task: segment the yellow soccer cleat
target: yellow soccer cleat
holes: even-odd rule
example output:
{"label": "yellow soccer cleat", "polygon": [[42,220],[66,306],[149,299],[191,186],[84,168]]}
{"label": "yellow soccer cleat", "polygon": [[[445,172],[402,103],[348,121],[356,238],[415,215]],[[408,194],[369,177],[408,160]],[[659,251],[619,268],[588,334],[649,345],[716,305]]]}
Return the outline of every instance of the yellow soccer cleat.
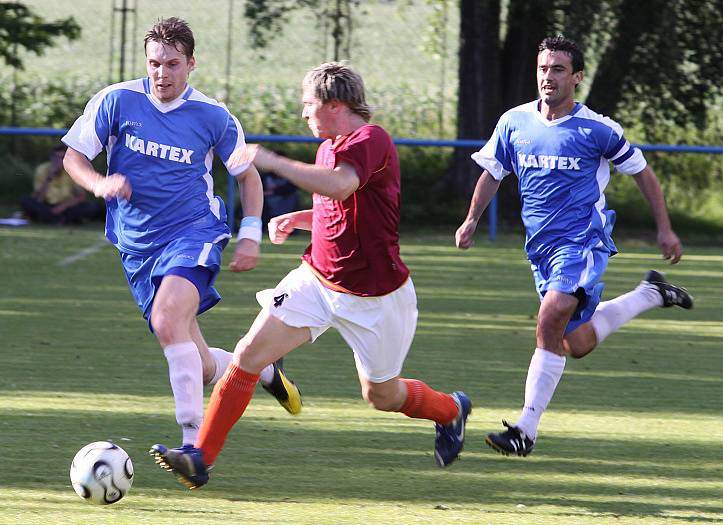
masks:
{"label": "yellow soccer cleat", "polygon": [[274,372],[273,379],[270,384],[261,383],[263,388],[268,392],[292,415],[297,415],[301,412],[303,403],[301,393],[298,387],[285,374],[282,367],[282,361],[281,359],[273,364]]}

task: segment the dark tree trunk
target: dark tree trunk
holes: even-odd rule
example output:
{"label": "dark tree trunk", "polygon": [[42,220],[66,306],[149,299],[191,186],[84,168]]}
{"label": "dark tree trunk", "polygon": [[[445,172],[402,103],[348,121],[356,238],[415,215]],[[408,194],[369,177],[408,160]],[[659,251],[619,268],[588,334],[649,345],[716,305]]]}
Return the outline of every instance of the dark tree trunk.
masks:
{"label": "dark tree trunk", "polygon": [[533,99],[537,96],[536,81],[536,65],[538,44],[549,35],[551,3],[546,1],[534,0],[535,1],[513,0],[509,3],[508,27],[502,53],[501,66],[502,102],[505,110]]}
{"label": "dark tree trunk", "polygon": [[649,0],[645,1],[631,0],[623,0],[617,18],[618,22],[609,43],[600,60],[593,82],[586,100],[586,104],[595,111],[607,116],[614,116],[616,108],[623,96],[627,81],[633,73],[632,63],[634,56],[634,51],[641,43],[649,32],[654,32],[660,20],[666,9],[666,2],[662,0]]}
{"label": "dark tree trunk", "polygon": [[[537,97],[536,76],[537,51],[539,44],[545,37],[550,36],[549,28],[551,24],[551,9],[550,2],[540,1],[511,0],[509,5],[507,33],[502,51],[500,82],[502,86],[502,103],[505,111],[520,104],[533,100]],[[521,204],[519,199],[518,182],[516,176],[508,176],[503,181],[497,193],[499,216],[503,222],[519,224]]]}
{"label": "dark tree trunk", "polygon": [[[457,138],[465,139],[487,140],[491,134],[501,111],[499,85],[499,40],[500,6],[499,0],[460,0],[460,11],[459,83],[457,113]],[[479,148],[456,148],[450,170],[444,184],[457,195],[469,198],[480,173],[479,167],[470,159],[470,155]]]}

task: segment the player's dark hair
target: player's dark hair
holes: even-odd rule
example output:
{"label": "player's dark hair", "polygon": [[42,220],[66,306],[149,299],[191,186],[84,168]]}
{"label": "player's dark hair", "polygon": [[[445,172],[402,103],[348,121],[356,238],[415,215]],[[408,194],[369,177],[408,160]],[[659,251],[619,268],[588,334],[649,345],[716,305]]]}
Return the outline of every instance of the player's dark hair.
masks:
{"label": "player's dark hair", "polygon": [[372,111],[366,102],[364,84],[361,76],[346,64],[337,62],[328,62],[320,65],[308,72],[305,76],[302,84],[304,88],[311,88],[315,96],[323,103],[335,100],[339,101],[347,105],[351,111],[363,118],[367,122],[371,119]]}
{"label": "player's dark hair", "polygon": [[578,47],[575,42],[560,35],[557,36],[545,38],[540,44],[538,48],[538,54],[544,50],[557,51],[561,51],[570,55],[572,63],[573,73],[584,70],[584,57],[582,52]]}
{"label": "player's dark hair", "polygon": [[146,34],[144,40],[144,50],[150,40],[166,45],[172,46],[180,52],[184,53],[189,58],[194,56],[195,42],[193,34],[187,23],[183,20],[175,17],[165,19],[161,18]]}

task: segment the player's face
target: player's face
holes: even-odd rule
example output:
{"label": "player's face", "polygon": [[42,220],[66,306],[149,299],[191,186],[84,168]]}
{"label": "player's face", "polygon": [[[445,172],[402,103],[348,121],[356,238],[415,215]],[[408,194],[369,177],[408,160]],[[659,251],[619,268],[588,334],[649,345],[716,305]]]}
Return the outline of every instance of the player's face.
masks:
{"label": "player's face", "polygon": [[582,80],[582,71],[573,73],[572,58],[568,53],[560,51],[551,51],[546,49],[538,54],[537,63],[537,77],[538,89],[542,102],[551,107],[574,103],[575,86]]}
{"label": "player's face", "polygon": [[302,102],[303,108],[302,113],[302,117],[307,123],[314,136],[325,139],[336,137],[333,116],[333,112],[330,103],[322,103],[313,93],[313,89],[309,88],[304,88],[302,98]]}
{"label": "player's face", "polygon": [[182,52],[172,46],[153,41],[149,41],[146,46],[146,65],[152,92],[161,102],[169,102],[180,96],[186,88],[188,76],[195,66],[195,57],[188,57]]}

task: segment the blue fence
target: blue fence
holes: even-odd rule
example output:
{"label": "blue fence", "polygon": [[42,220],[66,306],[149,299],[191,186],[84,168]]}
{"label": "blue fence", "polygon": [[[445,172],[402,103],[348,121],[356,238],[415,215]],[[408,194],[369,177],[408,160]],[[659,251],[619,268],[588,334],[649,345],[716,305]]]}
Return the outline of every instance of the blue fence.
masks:
{"label": "blue fence", "polygon": [[[481,148],[486,141],[482,140],[467,140],[461,139],[453,140],[417,139],[395,138],[395,144],[402,146],[441,147],[458,147]],[[643,151],[708,154],[723,154],[723,146],[676,145],[660,144],[634,144]],[[319,139],[307,136],[287,135],[246,135],[246,141],[254,143],[320,143]],[[0,127],[0,135],[10,135],[63,136],[68,129],[42,128]],[[235,215],[236,189],[236,183],[234,177],[228,176],[227,214],[228,213],[230,227],[234,227],[233,219]],[[490,203],[488,209],[488,232],[490,240],[494,240],[496,236],[497,224],[497,200],[495,196]]]}

